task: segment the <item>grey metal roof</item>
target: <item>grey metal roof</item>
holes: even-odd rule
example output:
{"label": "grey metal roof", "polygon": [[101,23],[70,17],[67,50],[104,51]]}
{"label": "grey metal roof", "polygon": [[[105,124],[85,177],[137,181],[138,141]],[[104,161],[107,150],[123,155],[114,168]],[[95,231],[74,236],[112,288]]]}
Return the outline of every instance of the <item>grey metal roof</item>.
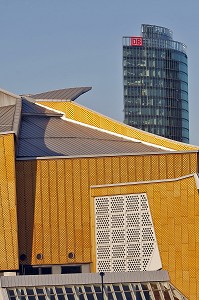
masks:
{"label": "grey metal roof", "polygon": [[81,95],[91,90],[91,87],[78,87],[74,88],[69,88],[56,90],[50,91],[45,92],[31,95],[27,95],[34,99],[45,100],[45,101],[48,100],[71,100],[73,101]]}
{"label": "grey metal roof", "polygon": [[[130,140],[92,128],[66,120],[61,119],[59,115],[50,116],[43,113],[39,114],[34,114],[32,115],[26,112],[34,111],[38,112],[37,108],[30,107],[28,103],[28,108],[23,106],[22,115],[20,135],[18,143],[17,153],[17,157],[33,157],[56,156],[76,156],[110,155],[126,153],[132,154],[137,153],[153,153],[164,152],[162,149],[147,145],[141,142],[130,141]],[[37,104],[32,104],[30,105],[37,106]]]}
{"label": "grey metal roof", "polygon": [[0,132],[12,131],[13,127],[13,123],[15,110],[15,105],[8,105],[10,106],[6,106],[0,107]]}
{"label": "grey metal roof", "polygon": [[13,131],[15,132],[16,136],[18,136],[19,127],[20,123],[21,111],[21,99],[16,99],[16,103],[13,105],[11,105],[0,107],[0,132],[4,132]]}

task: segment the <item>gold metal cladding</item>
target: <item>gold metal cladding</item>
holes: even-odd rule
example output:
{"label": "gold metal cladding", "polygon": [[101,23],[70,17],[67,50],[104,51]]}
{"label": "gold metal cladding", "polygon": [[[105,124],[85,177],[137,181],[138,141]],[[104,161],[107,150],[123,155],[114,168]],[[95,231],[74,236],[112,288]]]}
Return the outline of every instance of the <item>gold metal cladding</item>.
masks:
{"label": "gold metal cladding", "polygon": [[0,270],[17,270],[19,265],[18,260],[18,251],[17,220],[16,197],[16,188],[15,165],[15,161],[14,138],[14,134],[5,134],[0,136]]}

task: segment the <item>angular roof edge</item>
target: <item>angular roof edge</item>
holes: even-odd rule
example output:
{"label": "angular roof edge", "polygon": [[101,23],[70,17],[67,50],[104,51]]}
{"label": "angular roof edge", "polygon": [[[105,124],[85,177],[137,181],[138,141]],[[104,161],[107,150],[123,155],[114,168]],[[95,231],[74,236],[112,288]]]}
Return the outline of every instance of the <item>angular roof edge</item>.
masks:
{"label": "angular roof edge", "polygon": [[21,96],[27,96],[38,101],[50,101],[54,102],[62,100],[62,101],[66,101],[68,100],[73,101],[83,94],[87,92],[93,88],[91,87],[77,87],[75,88],[67,88],[49,91],[35,94],[23,95]]}
{"label": "angular roof edge", "polygon": [[22,102],[21,98],[16,101],[15,110],[13,121],[13,130],[15,133],[17,139],[19,135],[20,124],[21,116]]}
{"label": "angular roof edge", "polygon": [[1,93],[5,94],[14,98],[20,99],[21,97],[18,95],[10,92],[1,88],[0,89],[0,93]]}
{"label": "angular roof edge", "polygon": [[181,142],[173,140],[160,136],[144,131],[128,125],[97,112],[78,103],[70,102],[64,102],[42,101],[37,100],[40,104],[46,107],[53,109],[60,112],[64,112],[66,118],[84,124],[95,127],[99,129],[105,130],[122,135],[126,137],[137,139],[141,142],[150,143],[148,144],[159,146],[170,149],[176,151],[189,151],[194,150],[199,151],[199,146],[188,144]]}
{"label": "angular roof edge", "polygon": [[191,173],[186,175],[174,178],[161,179],[155,180],[138,181],[130,182],[117,183],[111,184],[98,185],[94,185],[90,186],[91,189],[102,188],[114,187],[123,186],[139,185],[142,184],[150,184],[159,183],[166,182],[164,183],[170,182],[174,182],[186,179],[192,177],[194,178],[196,185],[196,187],[199,191],[199,178],[197,173]]}
{"label": "angular roof edge", "polygon": [[[156,152],[149,152],[131,153],[125,153],[109,154],[105,154],[87,155],[72,155],[46,156],[30,156],[16,157],[16,160],[19,161],[37,160],[41,160],[68,159],[76,159],[89,158],[110,157],[119,156],[117,157],[124,156],[140,156],[159,155],[167,155],[180,154],[187,153],[185,154],[192,153],[197,153],[199,152],[195,150],[191,150],[191,151],[180,151]],[[10,132],[13,133],[15,132]]]}

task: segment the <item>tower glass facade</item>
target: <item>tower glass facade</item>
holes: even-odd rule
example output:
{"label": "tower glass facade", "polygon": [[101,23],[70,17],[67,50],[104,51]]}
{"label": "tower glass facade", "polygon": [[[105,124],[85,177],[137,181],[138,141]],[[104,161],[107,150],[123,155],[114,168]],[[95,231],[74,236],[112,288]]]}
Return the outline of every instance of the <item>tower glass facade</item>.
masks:
{"label": "tower glass facade", "polygon": [[124,94],[124,123],[152,133],[178,141],[189,143],[189,122],[188,99],[188,69],[186,47],[183,43],[174,41],[172,31],[163,27],[152,25],[143,24],[141,27],[141,36],[137,37],[123,37],[123,72]]}

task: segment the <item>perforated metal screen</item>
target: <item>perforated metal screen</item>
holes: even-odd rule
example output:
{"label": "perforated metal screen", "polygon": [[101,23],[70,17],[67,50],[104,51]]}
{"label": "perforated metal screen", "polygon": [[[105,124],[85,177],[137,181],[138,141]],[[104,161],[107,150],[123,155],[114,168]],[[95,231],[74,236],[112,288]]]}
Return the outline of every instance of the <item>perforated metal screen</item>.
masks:
{"label": "perforated metal screen", "polygon": [[147,195],[145,194],[131,194],[127,195],[121,195],[105,197],[97,197],[94,199],[95,203],[95,215],[96,237],[96,253],[97,261],[96,272],[111,272],[138,271],[157,270],[162,267],[155,234],[148,202]]}

